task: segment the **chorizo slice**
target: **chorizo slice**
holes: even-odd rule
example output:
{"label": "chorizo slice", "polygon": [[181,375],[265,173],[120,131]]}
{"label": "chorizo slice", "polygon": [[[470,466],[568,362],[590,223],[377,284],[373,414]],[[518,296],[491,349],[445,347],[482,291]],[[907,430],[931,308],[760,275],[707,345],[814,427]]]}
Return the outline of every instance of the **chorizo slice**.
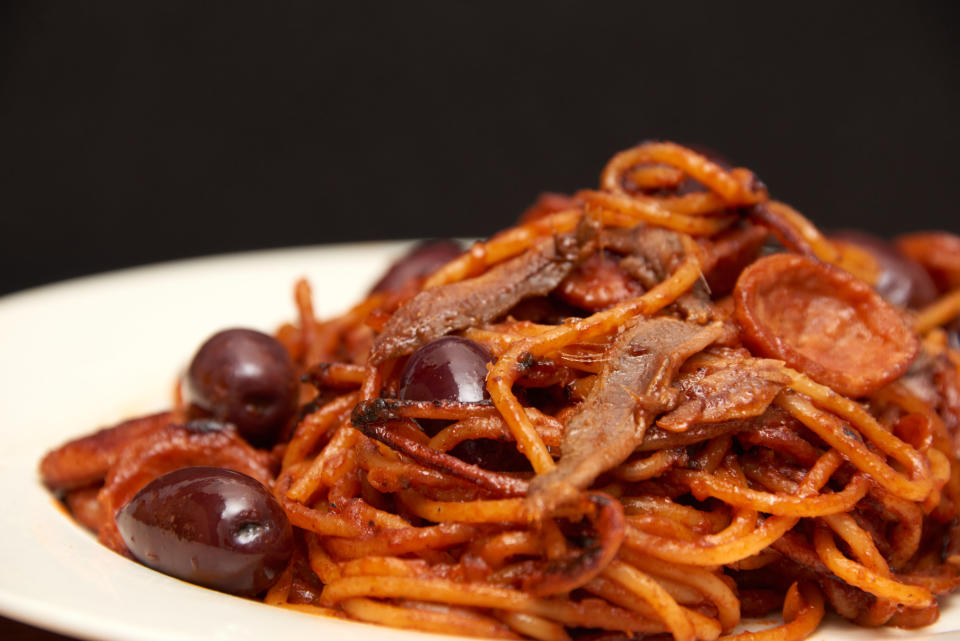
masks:
{"label": "chorizo slice", "polygon": [[171,412],[162,412],[128,420],[80,438],[75,439],[48,453],[40,463],[40,476],[45,485],[52,490],[68,491],[93,485],[102,482],[111,466],[115,463],[127,445],[154,432],[158,431],[171,422]]}
{"label": "chorizo slice", "polygon": [[853,397],[865,396],[902,375],[919,352],[919,342],[901,314],[885,301],[868,285],[844,270],[804,256],[789,254],[775,254],[756,261],[741,274],[734,289],[735,316],[742,327],[744,343],[762,356],[777,358],[842,394]]}

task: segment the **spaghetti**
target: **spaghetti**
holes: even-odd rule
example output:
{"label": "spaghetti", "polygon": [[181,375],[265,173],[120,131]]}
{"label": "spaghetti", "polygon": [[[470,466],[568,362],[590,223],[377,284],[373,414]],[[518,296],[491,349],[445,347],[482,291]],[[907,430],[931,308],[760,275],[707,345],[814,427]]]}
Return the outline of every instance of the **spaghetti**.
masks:
{"label": "spaghetti", "polygon": [[[188,426],[211,413],[178,391],[172,412],[132,421],[63,446],[42,461],[41,476],[107,545],[128,554],[114,517],[135,492],[166,471],[195,464],[239,469],[269,486],[293,527],[295,544],[290,563],[262,598],[277,606],[392,626],[472,636],[566,641],[573,638],[670,634],[679,641],[803,639],[816,629],[827,608],[861,625],[923,626],[938,618],[938,598],[960,585],[957,519],[960,493],[956,443],[960,409],[960,356],[951,325],[960,314],[960,240],[947,234],[912,234],[887,250],[926,269],[940,295],[919,310],[878,295],[885,264],[872,247],[827,238],[799,212],[770,198],[754,175],[673,143],[655,142],[618,153],[603,171],[599,190],[543,198],[517,223],[434,270],[406,269],[403,283],[382,282],[364,301],[334,320],[315,319],[309,284],[295,286],[299,320],[276,331],[300,378],[299,403],[272,446],[251,447],[233,430],[198,431]],[[459,370],[460,385],[450,394],[435,380],[418,393],[421,362]],[[783,623],[758,632],[736,632],[743,619],[781,610]],[[460,389],[472,375],[478,383],[471,397]]]}

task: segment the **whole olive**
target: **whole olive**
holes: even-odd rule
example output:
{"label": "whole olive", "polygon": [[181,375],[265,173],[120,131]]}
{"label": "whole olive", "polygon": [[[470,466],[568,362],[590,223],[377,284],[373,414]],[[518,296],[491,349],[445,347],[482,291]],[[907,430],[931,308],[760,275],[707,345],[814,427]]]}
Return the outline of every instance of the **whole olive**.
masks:
{"label": "whole olive", "polygon": [[273,444],[286,423],[295,414],[298,388],[293,362],[285,349],[275,338],[257,331],[246,329],[228,329],[215,334],[202,345],[192,360],[185,378],[184,395],[187,402],[216,419],[234,424],[241,435],[254,445],[267,446]]}
{"label": "whole olive", "polygon": [[443,400],[465,402],[478,402],[490,398],[486,388],[487,365],[494,359],[485,347],[469,339],[453,336],[446,336],[427,343],[414,352],[407,362],[401,375],[399,394],[401,399],[424,401]]}
{"label": "whole olive", "polygon": [[[398,395],[402,400],[423,401],[436,401],[479,402],[490,398],[486,387],[487,364],[493,360],[487,349],[478,343],[461,337],[445,336],[423,345],[410,356],[401,374]],[[420,419],[417,424],[432,436],[448,425],[448,421]]]}
{"label": "whole olive", "polygon": [[288,564],[293,551],[292,528],[280,504],[257,480],[238,472],[214,467],[188,467],[160,476],[141,489],[117,514],[116,521],[121,536],[134,557],[142,563],[162,572],[190,582],[223,591],[246,596],[254,596],[269,588]]}

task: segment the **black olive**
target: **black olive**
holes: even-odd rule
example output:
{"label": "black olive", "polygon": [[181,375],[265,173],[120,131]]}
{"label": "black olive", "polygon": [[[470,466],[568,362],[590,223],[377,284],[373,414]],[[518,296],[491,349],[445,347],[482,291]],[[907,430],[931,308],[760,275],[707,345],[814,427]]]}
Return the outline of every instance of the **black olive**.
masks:
{"label": "black olive", "polygon": [[257,331],[246,329],[230,329],[215,334],[202,345],[192,360],[185,378],[184,394],[187,402],[216,419],[234,424],[240,434],[255,446],[271,446],[286,424],[295,413],[298,387],[293,363],[284,347],[274,338]]}
{"label": "black olive", "polygon": [[239,595],[254,596],[269,588],[288,564],[293,551],[292,528],[281,506],[262,484],[250,477],[234,471],[212,467],[189,467],[162,475],[144,487],[117,513],[116,522],[122,538],[133,555],[142,563],[157,570],[193,583]]}
{"label": "black olive", "polygon": [[486,388],[487,365],[494,359],[485,347],[471,340],[454,336],[446,336],[430,342],[416,350],[407,362],[401,376],[399,395],[401,399],[422,401],[443,400],[466,402],[479,402],[489,398]]}

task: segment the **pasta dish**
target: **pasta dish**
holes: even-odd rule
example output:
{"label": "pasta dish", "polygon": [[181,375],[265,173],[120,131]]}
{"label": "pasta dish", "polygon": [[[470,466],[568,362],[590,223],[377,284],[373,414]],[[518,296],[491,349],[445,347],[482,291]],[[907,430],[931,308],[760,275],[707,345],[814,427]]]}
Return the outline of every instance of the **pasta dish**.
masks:
{"label": "pasta dish", "polygon": [[194,583],[291,609],[391,626],[468,636],[559,641],[671,636],[678,641],[806,639],[830,610],[860,626],[922,627],[938,619],[938,599],[960,585],[960,441],[960,237],[944,232],[917,232],[889,241],[856,231],[825,234],[791,206],[773,199],[757,176],[709,151],[649,141],[615,155],[602,171],[599,188],[568,195],[544,194],[509,228],[464,250],[451,240],[420,243],[399,259],[355,306],[333,319],[316,318],[309,282],[295,283],[296,319],[269,335],[248,328],[228,328],[183,352],[190,365],[176,384],[169,411],[135,418],[66,443],[40,461],[41,479],[104,545],[150,567]]}

